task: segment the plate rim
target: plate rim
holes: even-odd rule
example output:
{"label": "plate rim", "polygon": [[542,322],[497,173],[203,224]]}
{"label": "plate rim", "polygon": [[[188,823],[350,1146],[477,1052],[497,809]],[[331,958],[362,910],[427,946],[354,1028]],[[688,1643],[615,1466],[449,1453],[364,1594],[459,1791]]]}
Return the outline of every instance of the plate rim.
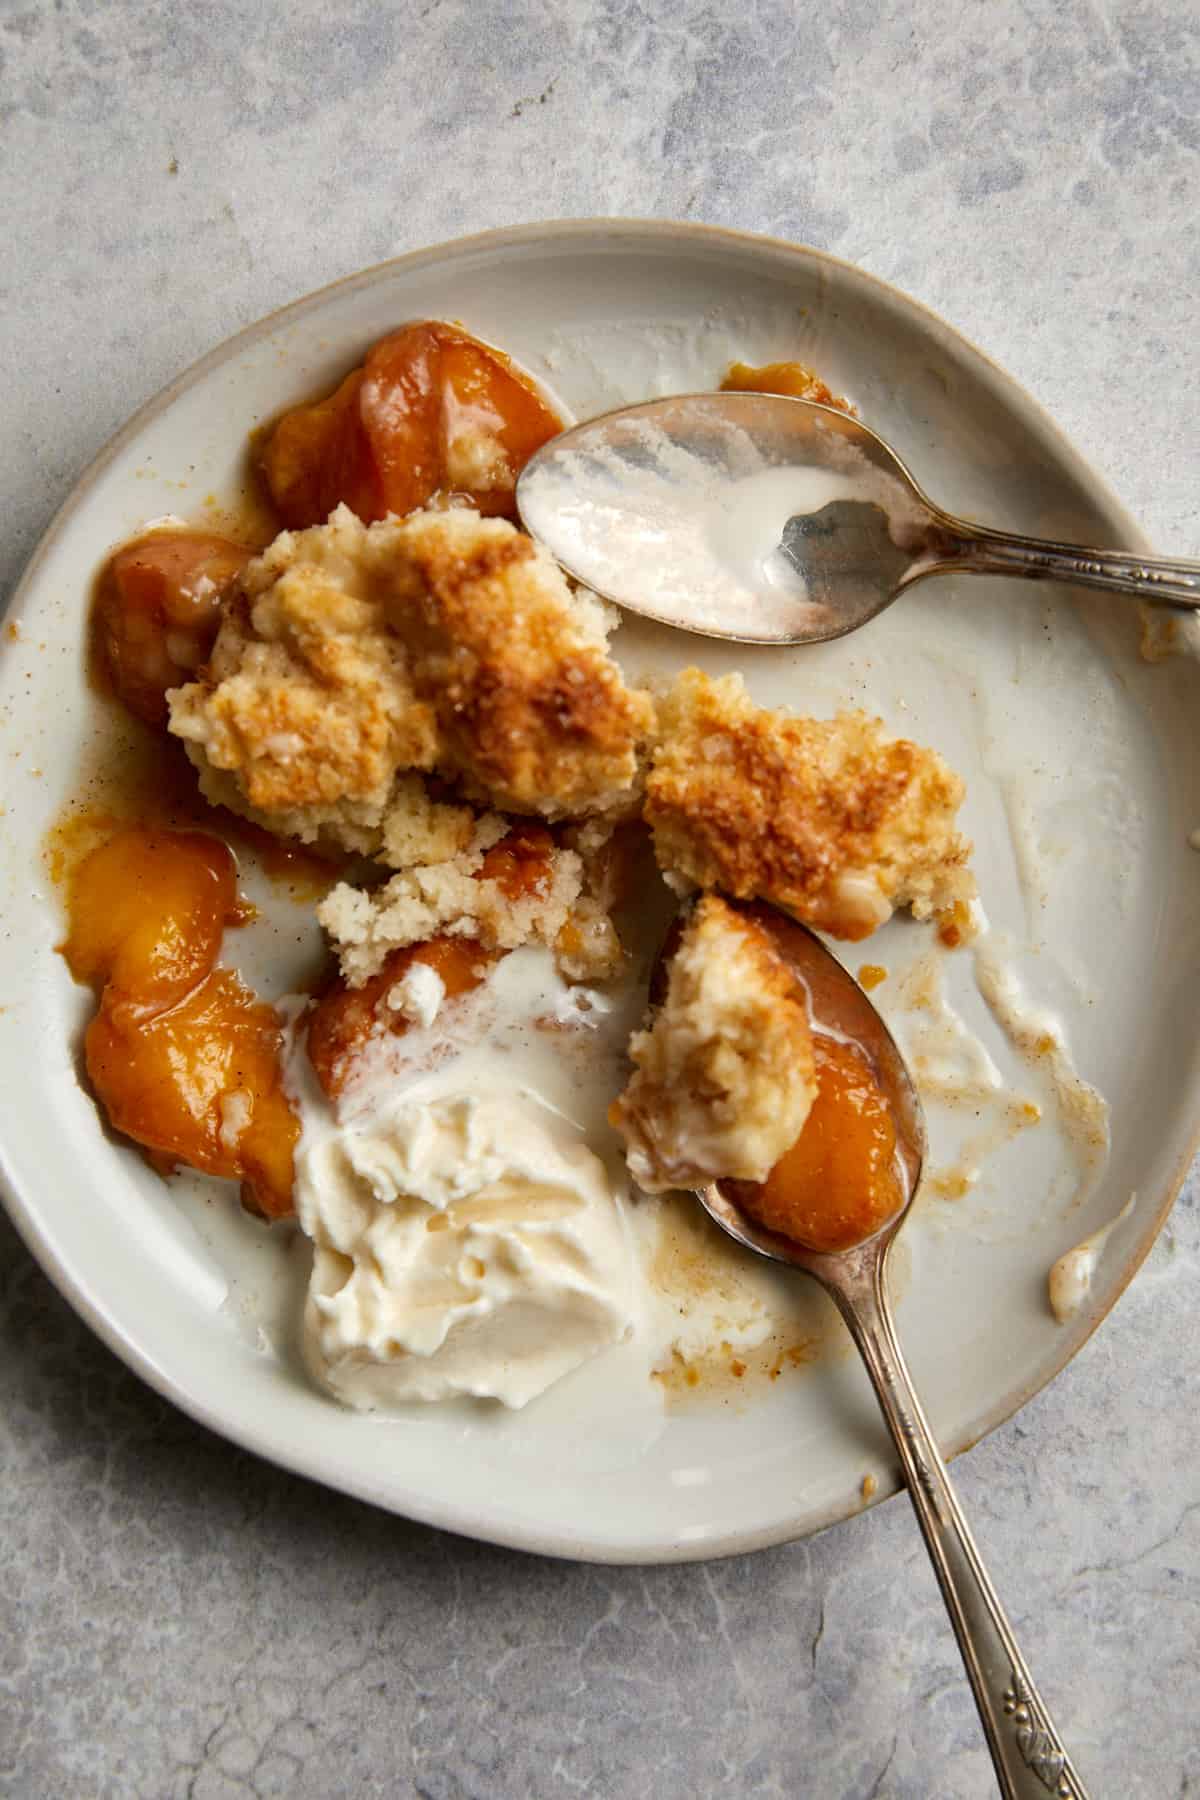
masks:
{"label": "plate rim", "polygon": [[[375,284],[395,273],[455,261],[484,250],[529,248],[606,235],[660,248],[674,242],[773,253],[782,264],[806,262],[829,268],[923,318],[930,332],[951,341],[977,361],[992,382],[1017,397],[1076,481],[1118,521],[1126,549],[1151,553],[1150,541],[1103,476],[1073,444],[1043,404],[987,352],[923,301],[856,262],[794,240],[705,222],[599,215],[531,222],[490,229],[419,247],[336,278],[274,309],[217,342],[143,402],[86,463],[40,537],[4,607],[2,617],[16,611],[76,511],[123,449],[182,395],[235,354],[326,303],[332,295]],[[318,1446],[301,1455],[265,1430],[233,1424],[154,1361],[92,1294],[86,1273],[69,1264],[20,1191],[0,1132],[0,1199],[22,1242],[60,1294],[98,1337],[138,1377],[205,1429],[293,1473],[418,1523],[509,1548],[571,1561],[633,1567],[711,1561],[798,1541],[888,1500],[905,1486],[893,1468],[880,1473],[878,1489],[869,1502],[832,1502],[798,1528],[787,1523],[706,1540],[616,1546],[573,1532],[495,1522],[482,1529],[466,1509],[451,1500],[405,1502],[404,1512],[363,1480],[325,1461]],[[1193,1104],[1188,1144],[1138,1240],[1128,1251],[1117,1286],[1105,1306],[1062,1335],[1062,1352],[1046,1373],[994,1403],[941,1448],[948,1463],[1005,1423],[1062,1374],[1121,1299],[1155,1244],[1200,1149],[1200,1093]],[[0,633],[0,676],[20,646]]]}

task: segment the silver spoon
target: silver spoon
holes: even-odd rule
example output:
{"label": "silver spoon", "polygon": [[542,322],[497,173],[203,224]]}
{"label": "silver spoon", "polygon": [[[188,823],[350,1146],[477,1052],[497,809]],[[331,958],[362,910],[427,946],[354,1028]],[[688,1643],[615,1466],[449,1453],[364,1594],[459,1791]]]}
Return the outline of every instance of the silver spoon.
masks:
{"label": "silver spoon", "polygon": [[[904,1060],[878,1012],[853,978],[812,932],[767,905],[749,904],[738,908],[763,928],[808,989],[813,1019],[832,1025],[860,1044],[872,1063],[895,1123],[903,1202],[897,1214],[867,1241],[837,1253],[813,1251],[754,1223],[737,1202],[739,1182],[719,1183],[698,1191],[698,1199],[721,1229],[750,1251],[813,1275],[834,1301],[859,1350],[898,1451],[907,1484],[970,1679],[1002,1794],[1012,1800],[1086,1800],[1086,1791],[1058,1736],[986,1571],[915,1390],[898,1342],[885,1278],[889,1253],[917,1190],[927,1142],[922,1107]],[[665,990],[665,969],[679,937],[678,926],[668,934],[651,982],[652,1005]]]}
{"label": "silver spoon", "polygon": [[1002,533],[952,516],[927,499],[893,450],[876,434],[838,409],[793,398],[755,393],[720,392],[669,397],[603,415],[554,437],[528,461],[516,486],[520,519],[572,576],[629,610],[707,635],[749,642],[804,643],[837,638],[864,625],[919,579],[949,570],[1055,579],[1190,610],[1200,608],[1200,562],[1152,558]]}

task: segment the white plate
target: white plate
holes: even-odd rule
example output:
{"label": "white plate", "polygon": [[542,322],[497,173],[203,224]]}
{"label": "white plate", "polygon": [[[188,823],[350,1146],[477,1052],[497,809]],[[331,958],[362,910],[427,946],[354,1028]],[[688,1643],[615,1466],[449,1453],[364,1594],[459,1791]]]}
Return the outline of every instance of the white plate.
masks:
{"label": "white plate", "polygon": [[[293,1356],[290,1320],[304,1253],[240,1217],[227,1192],[196,1180],[164,1187],[129,1148],[110,1140],[77,1080],[76,1045],[90,1004],[53,951],[61,920],[41,862],[41,835],[110,725],[84,683],[82,649],[88,583],[103,553],[147,518],[238,494],[248,426],[332,382],[377,335],[413,316],[457,317],[522,360],[578,416],[658,393],[712,385],[729,359],[804,358],[892,441],[933,496],[958,512],[1052,536],[1143,547],[1128,517],[1035,404],[993,364],[918,304],[862,272],[810,250],[703,227],[585,221],[500,232],[407,256],[303,300],[224,344],[141,411],[96,461],[47,534],[14,601],[0,657],[5,815],[0,894],[5,949],[0,1021],[3,1175],[16,1224],[59,1288],[121,1357],[196,1418],[266,1457],[399,1512],[508,1544],[579,1558],[642,1561],[713,1556],[800,1536],[858,1509],[864,1473],[892,1492],[891,1460],[860,1370],[845,1353],[732,1400],[699,1400],[656,1427],[618,1353],[570,1379],[517,1420],[432,1410],[405,1424],[380,1424],[343,1412],[308,1388]],[[947,962],[958,1006],[1017,1087],[1044,1102],[1048,1118],[997,1154],[967,1199],[924,1202],[911,1227],[899,1327],[942,1445],[954,1453],[1003,1420],[1061,1368],[1114,1301],[1149,1247],[1189,1160],[1197,1130],[1198,858],[1186,842],[1200,815],[1195,669],[1140,664],[1132,611],[1044,586],[965,580],[928,583],[857,637],[815,650],[726,652],[641,626],[623,629],[617,651],[636,675],[646,663],[742,667],[760,696],[820,710],[863,702],[946,755],[968,778],[967,821],[988,916],[1009,938],[1026,987],[1065,1019],[1078,1066],[1110,1100],[1114,1147],[1105,1176],[1080,1205],[1045,1074],[1019,1065],[985,1014],[965,952]],[[1045,1272],[1060,1251],[1115,1213],[1134,1188],[1138,1204],[1111,1241],[1087,1306],[1066,1328],[1045,1305]],[[284,979],[298,913],[275,900],[275,924],[257,932],[262,970]],[[897,970],[928,944],[928,930],[896,922],[860,956]],[[876,997],[895,1010],[896,973]]]}

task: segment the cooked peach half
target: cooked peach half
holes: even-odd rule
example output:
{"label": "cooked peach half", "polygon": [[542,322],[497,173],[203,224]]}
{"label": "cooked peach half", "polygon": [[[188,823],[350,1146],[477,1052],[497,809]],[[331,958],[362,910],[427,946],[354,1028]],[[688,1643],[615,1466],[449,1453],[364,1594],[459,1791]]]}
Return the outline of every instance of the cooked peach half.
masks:
{"label": "cooked peach half", "polygon": [[117,550],[103,570],[97,586],[94,618],[99,648],[115,693],[133,713],[155,727],[166,726],[166,691],[189,680],[208,657],[216,636],[222,603],[253,551],[217,535],[186,531],[162,530],[148,534]]}
{"label": "cooked peach half", "polygon": [[272,1219],[292,1212],[293,1153],[299,1128],[283,1089],[280,1064],[281,1025],[273,1008],[257,998],[234,971],[216,968],[183,1001],[151,1018],[134,1019],[109,1005],[106,993],[84,1039],[88,1073],[113,1128],[156,1153],[159,1164],[178,1160],[204,1173],[243,1182],[248,1208]]}
{"label": "cooked peach half", "polygon": [[403,326],[376,344],[330,396],[284,414],[261,446],[259,464],[273,503],[284,523],[293,530],[323,522],[338,504],[346,503],[364,522],[410,513],[438,496],[462,495],[485,514],[515,517],[514,489],[517,476],[532,453],[562,428],[559,418],[504,354],[445,322],[420,322]]}
{"label": "cooked peach half", "polygon": [[99,1006],[84,1038],[88,1075],[112,1126],[144,1147],[159,1169],[181,1161],[202,1172],[242,1181],[246,1205],[269,1218],[291,1212],[292,1168],[298,1125],[282,1086],[280,1019],[231,971],[215,967],[225,927],[240,919],[234,858],[224,843],[204,833],[159,831],[137,826],[121,830],[82,861],[72,880],[64,954],[75,977],[99,989]]}
{"label": "cooked peach half", "polygon": [[74,873],[69,896],[69,932],[61,949],[75,978],[104,990],[107,1006],[138,1016],[153,1016],[180,1001],[207,976],[217,960],[226,923],[238,913],[237,872],[233,856],[223,841],[202,832],[178,832],[131,826],[115,834],[87,856]]}
{"label": "cooked peach half", "polygon": [[776,1164],[764,1183],[729,1183],[730,1191],[744,1211],[769,1229],[815,1251],[842,1251],[871,1237],[899,1211],[904,1199],[895,1165],[896,1131],[890,1108],[867,1056],[857,1045],[814,1032],[813,1042],[817,1075],[817,1095],[799,1138]]}

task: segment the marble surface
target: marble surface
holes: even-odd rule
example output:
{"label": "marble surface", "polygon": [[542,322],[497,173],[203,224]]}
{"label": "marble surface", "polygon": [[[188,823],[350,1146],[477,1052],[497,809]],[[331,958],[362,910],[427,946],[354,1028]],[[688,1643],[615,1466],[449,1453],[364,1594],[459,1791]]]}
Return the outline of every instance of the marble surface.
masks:
{"label": "marble surface", "polygon": [[[77,473],[127,414],[185,364],[240,325],[326,280],[408,248],[494,224],[605,212],[705,219],[808,240],[896,281],[961,326],[1041,397],[1165,549],[1198,556],[1200,19],[1192,0],[997,0],[987,7],[845,0],[818,9],[769,0],[720,9],[703,0],[340,0],[233,0],[205,9],[170,0],[0,0],[0,159],[7,428],[0,436],[0,582],[6,592]],[[641,1571],[559,1565],[465,1542],[393,1519],[268,1468],[194,1426],[143,1387],[74,1318],[0,1218],[0,1795],[30,1799],[373,1795],[482,1800],[535,1796],[812,1795],[843,1800],[971,1800],[994,1791],[973,1710],[907,1502],[898,1500],[808,1543],[718,1565]],[[1097,1796],[1183,1795],[1199,1790],[1197,1640],[1200,1624],[1200,1410],[1192,1348],[1200,1234],[1191,1184],[1144,1271],[1098,1336],[1049,1391],[955,1466],[962,1492],[1043,1689]]]}

